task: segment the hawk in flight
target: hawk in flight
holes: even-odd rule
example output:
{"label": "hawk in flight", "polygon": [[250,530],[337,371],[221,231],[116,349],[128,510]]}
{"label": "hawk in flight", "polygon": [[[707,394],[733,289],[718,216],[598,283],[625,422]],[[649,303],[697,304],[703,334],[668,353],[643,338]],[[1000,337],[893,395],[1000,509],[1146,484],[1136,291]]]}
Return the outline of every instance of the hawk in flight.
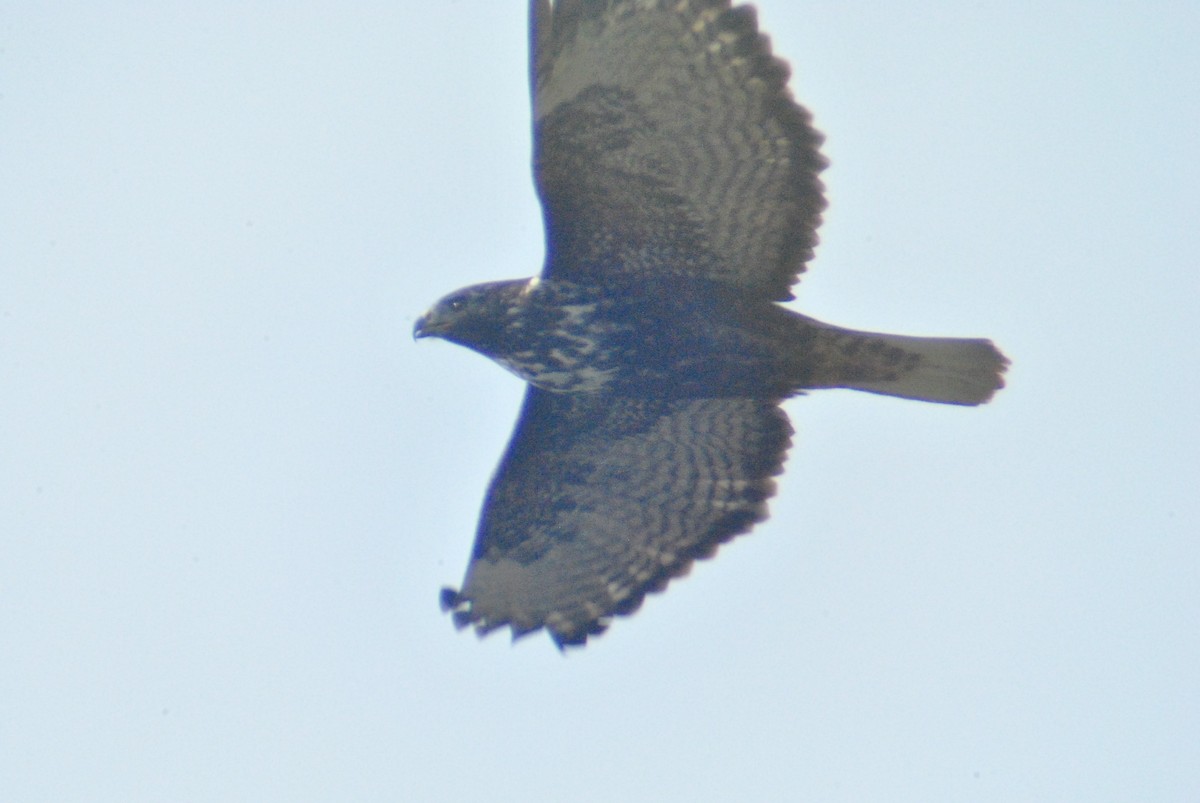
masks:
{"label": "hawk in flight", "polygon": [[774,57],[751,7],[711,0],[530,0],[534,177],[544,213],[547,253],[540,277],[475,285],[446,296],[416,322],[413,335],[441,337],[492,358],[529,383],[515,431],[488,490],[462,590],[444,589],[441,600],[460,628],[472,624],[480,634],[508,625],[516,637],[544,627],[559,646],[582,644],[691,566],[764,518],[793,432],[780,402],[812,388],[845,388],[932,402],[978,406],[1000,389],[1007,360],[988,340],[914,337],[854,331],[820,322],[781,306],[816,246],[823,201],[821,136],[787,89],[788,65]]}

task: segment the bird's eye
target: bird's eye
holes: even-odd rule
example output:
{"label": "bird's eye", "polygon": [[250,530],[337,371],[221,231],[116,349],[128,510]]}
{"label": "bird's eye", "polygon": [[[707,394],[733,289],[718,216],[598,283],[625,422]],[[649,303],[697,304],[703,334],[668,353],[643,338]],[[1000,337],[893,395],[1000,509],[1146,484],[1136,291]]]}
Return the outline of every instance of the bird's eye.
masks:
{"label": "bird's eye", "polygon": [[467,305],[466,297],[458,296],[448,300],[447,304],[452,311],[457,312],[462,311]]}

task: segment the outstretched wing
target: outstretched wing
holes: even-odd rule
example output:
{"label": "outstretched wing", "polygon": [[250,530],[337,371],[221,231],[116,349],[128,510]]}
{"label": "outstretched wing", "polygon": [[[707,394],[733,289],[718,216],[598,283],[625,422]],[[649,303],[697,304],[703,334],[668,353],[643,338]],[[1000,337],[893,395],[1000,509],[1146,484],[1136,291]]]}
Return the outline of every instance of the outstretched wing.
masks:
{"label": "outstretched wing", "polygon": [[613,271],[626,271],[630,278],[701,278],[735,285],[763,299],[791,299],[789,288],[812,254],[824,201],[818,174],[826,163],[818,151],[822,137],[811,127],[809,114],[790,99],[787,64],[772,57],[768,39],[759,33],[752,7],[731,8],[727,0],[531,0],[531,74],[535,131],[535,174],[547,228],[547,276],[598,282],[621,280]]}
{"label": "outstretched wing", "polygon": [[583,643],[588,635],[603,631],[612,615],[634,612],[647,592],[661,590],[671,578],[687,573],[693,560],[711,555],[718,545],[763,519],[790,440],[791,428],[784,413],[772,399],[641,399],[553,393],[529,388],[517,427],[488,493],[462,592],[443,591],[443,606],[454,610],[457,625],[474,624],[481,633],[509,624],[515,637],[545,626],[559,645]]}

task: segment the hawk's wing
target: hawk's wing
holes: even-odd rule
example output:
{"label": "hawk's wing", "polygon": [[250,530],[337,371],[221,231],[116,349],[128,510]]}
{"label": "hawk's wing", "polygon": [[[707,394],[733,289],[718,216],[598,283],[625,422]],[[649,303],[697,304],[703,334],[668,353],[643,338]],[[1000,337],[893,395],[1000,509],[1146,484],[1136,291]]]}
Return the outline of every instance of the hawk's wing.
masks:
{"label": "hawk's wing", "polygon": [[765,299],[787,300],[790,286],[811,256],[824,203],[818,174],[825,163],[818,150],[822,137],[811,127],[808,113],[793,102],[786,86],[788,67],[771,55],[768,38],[758,33],[753,8],[731,8],[727,0],[538,0],[531,0],[531,73],[534,119],[535,176],[546,219],[548,252],[545,275],[605,281],[620,264],[633,278],[690,276],[733,284]]}
{"label": "hawk's wing", "polygon": [[639,399],[551,393],[530,387],[508,451],[489,488],[471,560],[461,593],[446,589],[443,599],[461,627],[473,622],[481,633],[508,624],[517,636],[545,626],[559,645],[583,643],[588,635],[602,631],[612,615],[635,611],[647,592],[659,590],[672,578],[686,573],[694,559],[710,556],[719,544],[763,519],[790,440],[791,428],[783,411],[770,399]]}

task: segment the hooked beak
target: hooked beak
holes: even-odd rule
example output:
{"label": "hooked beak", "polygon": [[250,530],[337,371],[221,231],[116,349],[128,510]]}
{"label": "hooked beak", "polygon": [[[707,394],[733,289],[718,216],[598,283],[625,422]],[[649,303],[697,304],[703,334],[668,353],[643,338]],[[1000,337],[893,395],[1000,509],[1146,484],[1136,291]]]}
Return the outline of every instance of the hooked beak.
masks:
{"label": "hooked beak", "polygon": [[427,337],[429,333],[428,333],[426,328],[428,324],[428,315],[424,315],[417,319],[414,325],[412,333],[413,339],[415,341],[423,337]]}
{"label": "hooked beak", "polygon": [[431,310],[416,320],[413,329],[413,335],[414,341],[426,337],[442,337],[447,329],[446,321],[437,319],[434,311]]}

